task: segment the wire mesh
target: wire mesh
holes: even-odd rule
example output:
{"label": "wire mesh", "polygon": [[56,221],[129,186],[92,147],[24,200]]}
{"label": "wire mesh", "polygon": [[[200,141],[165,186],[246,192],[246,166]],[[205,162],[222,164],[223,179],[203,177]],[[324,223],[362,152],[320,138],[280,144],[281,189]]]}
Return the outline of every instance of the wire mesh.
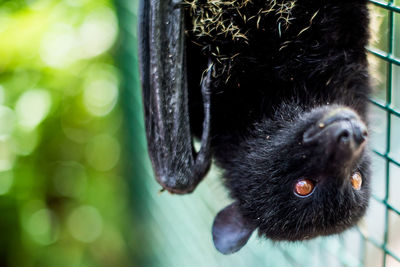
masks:
{"label": "wire mesh", "polygon": [[377,133],[372,143],[373,149],[376,156],[376,163],[381,165],[375,169],[380,169],[381,175],[375,175],[374,180],[377,182],[384,181],[384,186],[379,186],[381,190],[375,191],[373,195],[374,206],[380,206],[383,211],[383,215],[382,236],[377,238],[372,235],[365,235],[365,242],[376,249],[380,250],[380,266],[400,266],[400,242],[399,238],[400,230],[400,199],[397,193],[394,189],[399,186],[400,163],[400,110],[399,112],[400,95],[400,1],[390,0],[386,2],[371,0],[371,9],[382,16],[382,31],[379,36],[380,42],[371,41],[370,47],[368,49],[374,60],[378,61],[381,83],[376,94],[371,99],[373,115],[376,123],[373,126]]}
{"label": "wire mesh", "polygon": [[137,0],[116,0],[116,6],[118,11],[121,31],[120,61],[121,71],[125,81],[122,86],[122,102],[128,123],[127,134],[129,140],[132,162],[129,172],[133,206],[138,207],[138,218],[142,223],[141,231],[143,243],[132,245],[143,247],[142,266],[323,266],[327,267],[346,266],[400,266],[400,195],[397,191],[400,185],[400,0],[380,1],[370,0],[370,7],[372,14],[372,39],[368,48],[374,82],[375,92],[371,99],[371,118],[373,159],[373,195],[367,215],[358,227],[338,236],[321,238],[301,243],[273,243],[267,240],[260,240],[253,236],[246,247],[236,254],[229,256],[221,255],[214,249],[211,238],[211,224],[216,213],[230,202],[226,192],[220,182],[218,169],[214,168],[192,195],[184,196],[174,196],[167,193],[157,194],[160,186],[155,182],[147,155],[137,63]]}

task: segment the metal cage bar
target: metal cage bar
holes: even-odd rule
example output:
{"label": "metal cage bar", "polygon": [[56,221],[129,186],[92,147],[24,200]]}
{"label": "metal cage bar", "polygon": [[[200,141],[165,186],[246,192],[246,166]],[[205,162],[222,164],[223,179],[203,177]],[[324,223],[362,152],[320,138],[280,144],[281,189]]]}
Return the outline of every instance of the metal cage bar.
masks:
{"label": "metal cage bar", "polygon": [[[400,167],[400,162],[396,159],[394,157],[392,149],[393,143],[393,135],[392,130],[393,126],[398,126],[393,124],[393,116],[400,118],[400,111],[393,106],[394,75],[400,75],[400,73],[394,73],[393,65],[400,66],[400,60],[394,53],[396,28],[398,33],[400,30],[400,25],[395,24],[395,14],[400,14],[399,2],[392,0],[385,2],[373,0],[369,0],[374,8],[385,10],[388,12],[387,25],[387,32],[385,37],[387,38],[387,53],[376,47],[369,47],[368,50],[372,55],[382,60],[388,64],[386,75],[386,88],[384,88],[386,92],[386,101],[383,103],[372,96],[371,103],[379,109],[385,112],[386,116],[386,127],[385,131],[386,141],[384,153],[380,152],[374,147],[374,153],[385,160],[385,191],[384,198],[382,199],[374,194],[372,198],[385,206],[385,213],[384,234],[383,243],[378,241],[371,237],[366,237],[366,242],[369,242],[383,251],[382,266],[388,266],[388,256],[392,257],[400,266],[400,255],[391,250],[388,245],[390,232],[390,222],[389,213],[393,212],[398,216],[400,216],[400,210],[390,203],[390,193],[391,179],[397,179],[400,177],[393,177],[391,170],[391,166],[392,164]],[[400,91],[400,85],[395,88]]]}

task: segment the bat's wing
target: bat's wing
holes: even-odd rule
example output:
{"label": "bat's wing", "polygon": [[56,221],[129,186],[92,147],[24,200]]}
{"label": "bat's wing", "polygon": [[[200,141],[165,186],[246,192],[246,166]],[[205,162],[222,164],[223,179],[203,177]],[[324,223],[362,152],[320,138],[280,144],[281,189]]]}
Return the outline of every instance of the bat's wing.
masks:
{"label": "bat's wing", "polygon": [[139,47],[140,65],[144,104],[148,146],[150,155],[157,180],[164,188],[173,193],[190,193],[201,180],[209,169],[211,160],[209,131],[210,125],[210,96],[208,91],[210,80],[210,69],[204,79],[201,87],[204,106],[204,114],[203,131],[201,139],[201,148],[197,154],[194,149],[189,120],[188,93],[185,50],[185,30],[184,13],[178,2],[171,0],[141,0],[139,10],[140,14],[139,29]]}

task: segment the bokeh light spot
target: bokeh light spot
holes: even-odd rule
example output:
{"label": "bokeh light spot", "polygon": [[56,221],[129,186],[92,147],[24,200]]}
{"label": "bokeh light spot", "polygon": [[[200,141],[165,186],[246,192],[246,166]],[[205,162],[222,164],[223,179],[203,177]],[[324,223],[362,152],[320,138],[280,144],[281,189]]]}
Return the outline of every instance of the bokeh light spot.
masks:
{"label": "bokeh light spot", "polygon": [[118,89],[117,85],[115,81],[107,80],[95,80],[86,87],[84,93],[84,103],[86,108],[92,115],[99,116],[104,116],[108,114],[114,107],[117,101],[118,95]]}
{"label": "bokeh light spot", "polygon": [[28,5],[30,9],[35,10],[37,11],[42,10],[46,8],[51,4],[52,0],[25,0],[26,4]]}
{"label": "bokeh light spot", "polygon": [[31,236],[33,240],[40,244],[45,245],[51,244],[56,241],[58,235],[58,231],[55,231],[55,227],[52,226],[55,225],[55,221],[54,214],[48,209],[41,209],[33,214],[29,219],[27,223],[27,230]]}
{"label": "bokeh light spot", "polygon": [[10,143],[3,140],[0,140],[0,172],[10,170],[13,166],[16,158],[15,153],[11,144]]}
{"label": "bokeh light spot", "polygon": [[102,218],[100,214],[97,209],[91,206],[82,206],[75,209],[70,215],[67,222],[69,231],[71,232],[72,236],[78,240],[83,242],[88,243],[92,242],[99,238],[101,234],[103,229],[103,225]]}
{"label": "bokeh light spot", "polygon": [[[78,60],[91,58],[102,54],[112,47],[115,41],[118,33],[117,20],[113,11],[109,8],[104,6],[96,9],[86,16],[83,22],[78,28],[74,28],[71,24],[59,22],[54,24],[45,34],[42,40],[40,48],[40,56],[44,63],[51,67],[58,68],[64,68],[69,66]],[[69,4],[73,6],[80,3],[71,0]]]}
{"label": "bokeh light spot", "polygon": [[7,171],[5,172],[0,172],[0,195],[4,195],[4,194],[8,193],[11,188],[13,184],[14,178],[13,174],[11,171]]}
{"label": "bokeh light spot", "polygon": [[60,68],[65,67],[69,65],[78,59],[77,51],[79,47],[79,41],[74,29],[72,26],[64,23],[58,23],[51,28],[46,34],[43,39],[40,52],[40,55],[43,61],[48,65],[52,67]]}
{"label": "bokeh light spot", "polygon": [[13,134],[13,139],[14,141],[15,151],[18,155],[25,156],[29,155],[34,151],[38,144],[39,140],[39,135],[37,130],[36,129],[32,130],[26,130],[25,128],[17,127]]}
{"label": "bokeh light spot", "polygon": [[103,134],[105,135],[100,135],[95,137],[87,144],[85,152],[88,163],[95,169],[99,171],[107,171],[113,168],[117,163],[120,157],[120,145],[116,139],[109,135]]}
{"label": "bokeh light spot", "polygon": [[3,86],[1,84],[0,87],[0,104],[4,104],[5,100],[5,91]]}
{"label": "bokeh light spot", "polygon": [[117,34],[117,20],[114,13],[111,9],[106,7],[103,7],[91,12],[83,23],[79,30],[79,34],[82,48],[82,53],[81,57],[86,58],[93,57],[101,54],[107,50],[112,46],[115,41]]}
{"label": "bokeh light spot", "polygon": [[16,111],[19,125],[27,129],[32,129],[39,125],[45,118],[48,114],[50,110],[52,102],[50,94],[44,90],[37,89],[33,90],[30,90],[24,93],[18,100],[16,106]]}
{"label": "bokeh light spot", "polygon": [[75,7],[82,6],[88,2],[88,0],[65,0],[65,3],[68,5],[73,6]]}
{"label": "bokeh light spot", "polygon": [[[13,110],[7,107],[3,106],[0,105],[0,140],[4,140],[8,138],[12,133],[14,129],[15,123],[15,114]],[[1,96],[1,90],[0,92],[0,98]]]}

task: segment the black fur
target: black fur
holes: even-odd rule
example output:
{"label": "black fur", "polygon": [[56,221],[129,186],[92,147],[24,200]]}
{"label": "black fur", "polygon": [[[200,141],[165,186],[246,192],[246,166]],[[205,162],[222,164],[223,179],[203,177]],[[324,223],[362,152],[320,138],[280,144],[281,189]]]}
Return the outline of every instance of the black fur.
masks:
{"label": "black fur", "polygon": [[[218,165],[224,169],[224,179],[233,199],[237,200],[241,214],[263,235],[274,240],[302,240],[341,232],[356,223],[364,214],[368,204],[370,175],[368,153],[364,149],[351,160],[339,163],[332,159],[332,152],[328,153],[324,144],[307,145],[302,142],[305,131],[316,124],[325,116],[334,110],[347,107],[355,111],[363,122],[367,124],[367,101],[370,91],[365,47],[368,39],[368,14],[365,0],[298,0],[292,11],[290,25],[284,28],[275,14],[260,19],[258,30],[253,23],[242,23],[243,32],[247,32],[248,41],[239,40],[235,41],[213,36],[198,37],[188,30],[187,34],[188,40],[189,92],[191,127],[198,137],[201,132],[202,112],[199,94],[199,81],[210,57],[214,60],[213,70],[214,76],[211,86],[211,146]],[[308,198],[297,197],[293,192],[294,183],[301,178],[310,178],[316,182],[315,192]],[[357,170],[363,175],[362,190],[356,191],[351,187],[349,177]],[[220,64],[215,55],[216,46],[220,53],[230,58]],[[254,0],[248,9],[258,9],[266,1]],[[192,13],[187,8],[187,21],[191,21]]]}

